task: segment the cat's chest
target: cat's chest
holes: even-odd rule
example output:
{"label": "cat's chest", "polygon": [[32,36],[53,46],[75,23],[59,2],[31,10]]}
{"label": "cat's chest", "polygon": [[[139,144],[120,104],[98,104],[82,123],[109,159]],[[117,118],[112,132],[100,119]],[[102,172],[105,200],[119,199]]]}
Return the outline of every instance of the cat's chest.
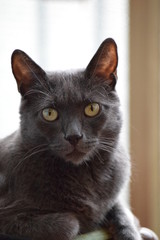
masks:
{"label": "cat's chest", "polygon": [[100,189],[104,187],[106,181],[101,181],[101,178],[96,176],[90,168],[76,167],[72,167],[69,165],[62,165],[59,163],[51,162],[45,163],[39,159],[39,162],[35,161],[31,163],[21,167],[18,171],[15,177],[15,190],[21,189],[25,194],[35,195],[39,196],[40,195],[48,196],[61,199],[64,195],[66,200],[68,198],[73,198],[86,199],[87,196],[92,198],[96,197],[100,193]]}
{"label": "cat's chest", "polygon": [[106,204],[107,200],[107,189],[105,189],[105,182],[101,181],[97,177],[90,168],[83,167],[79,168],[73,168],[69,165],[64,165],[56,162],[46,161],[39,159],[39,161],[33,161],[23,167],[19,170],[19,174],[15,180],[15,184],[16,198],[27,198],[37,207],[50,209],[54,211],[73,211],[81,215],[85,215],[91,219],[98,218]]}

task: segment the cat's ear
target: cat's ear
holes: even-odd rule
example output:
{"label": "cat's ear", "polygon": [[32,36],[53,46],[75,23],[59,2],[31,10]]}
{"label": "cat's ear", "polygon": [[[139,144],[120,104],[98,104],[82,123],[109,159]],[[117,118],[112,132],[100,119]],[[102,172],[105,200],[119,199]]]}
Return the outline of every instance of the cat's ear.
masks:
{"label": "cat's ear", "polygon": [[12,69],[13,74],[17,82],[19,92],[23,95],[28,91],[29,91],[34,82],[42,78],[43,77],[45,77],[45,71],[38,66],[26,53],[20,50],[15,50],[12,55],[11,59]]}
{"label": "cat's ear", "polygon": [[86,69],[86,74],[87,78],[96,77],[98,77],[106,80],[110,86],[114,87],[116,83],[117,76],[116,72],[118,61],[117,46],[114,40],[110,38],[109,38],[102,42],[102,43],[97,51],[91,60]]}

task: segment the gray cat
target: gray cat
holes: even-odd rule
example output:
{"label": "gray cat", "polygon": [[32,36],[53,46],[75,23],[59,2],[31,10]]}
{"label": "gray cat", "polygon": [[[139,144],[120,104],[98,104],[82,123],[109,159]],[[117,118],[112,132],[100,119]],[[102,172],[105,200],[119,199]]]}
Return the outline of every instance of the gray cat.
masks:
{"label": "gray cat", "polygon": [[105,228],[114,240],[141,240],[139,230],[129,212],[123,206],[120,201],[120,193],[130,176],[130,162],[121,146],[119,138],[122,122],[119,108],[120,104],[115,88],[117,78],[116,71],[118,60],[116,43],[111,39],[106,39],[101,45],[85,70],[81,70],[74,72],[46,73],[28,56],[20,50],[14,50],[12,57],[12,70],[22,97],[20,111],[21,121],[19,130],[8,137],[0,141],[0,225],[1,239],[65,240],[72,240],[79,234],[85,233],[98,228]]}

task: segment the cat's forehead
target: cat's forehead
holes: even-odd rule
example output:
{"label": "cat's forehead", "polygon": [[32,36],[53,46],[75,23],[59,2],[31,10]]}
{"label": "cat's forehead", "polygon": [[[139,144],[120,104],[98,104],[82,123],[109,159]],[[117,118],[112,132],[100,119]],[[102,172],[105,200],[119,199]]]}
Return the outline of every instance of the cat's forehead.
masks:
{"label": "cat's forehead", "polygon": [[51,99],[57,103],[57,104],[61,104],[64,106],[68,106],[71,104],[80,104],[85,102],[92,101],[103,103],[104,103],[108,102],[109,98],[108,97],[108,92],[106,83],[104,81],[100,81],[96,79],[90,79],[86,78],[85,73],[84,71],[77,71],[75,72],[62,72],[49,74],[48,77],[51,93]]}
{"label": "cat's forehead", "polygon": [[59,103],[60,102],[64,103],[71,102],[79,102],[84,100],[87,96],[87,82],[85,82],[84,75],[84,73],[82,72],[75,73],[73,72],[62,72],[58,73],[54,73],[49,75],[49,83],[51,87],[53,93],[53,97],[55,97]]}

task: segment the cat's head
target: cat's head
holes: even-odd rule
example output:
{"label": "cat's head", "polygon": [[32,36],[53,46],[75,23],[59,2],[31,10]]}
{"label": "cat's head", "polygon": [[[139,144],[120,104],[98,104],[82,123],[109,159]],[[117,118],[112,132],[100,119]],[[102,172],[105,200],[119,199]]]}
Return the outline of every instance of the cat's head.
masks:
{"label": "cat's head", "polygon": [[96,155],[98,156],[100,151],[105,151],[109,153],[113,151],[121,128],[121,117],[119,111],[119,100],[115,91],[116,79],[116,71],[118,60],[116,43],[111,39],[106,39],[101,45],[85,70],[71,72],[47,73],[34,62],[30,57],[20,50],[15,50],[12,55],[12,70],[17,82],[18,88],[22,96],[22,100],[20,112],[21,114],[21,133],[25,144],[31,147],[40,146],[43,150],[50,149],[56,157],[77,164],[90,159]]}

